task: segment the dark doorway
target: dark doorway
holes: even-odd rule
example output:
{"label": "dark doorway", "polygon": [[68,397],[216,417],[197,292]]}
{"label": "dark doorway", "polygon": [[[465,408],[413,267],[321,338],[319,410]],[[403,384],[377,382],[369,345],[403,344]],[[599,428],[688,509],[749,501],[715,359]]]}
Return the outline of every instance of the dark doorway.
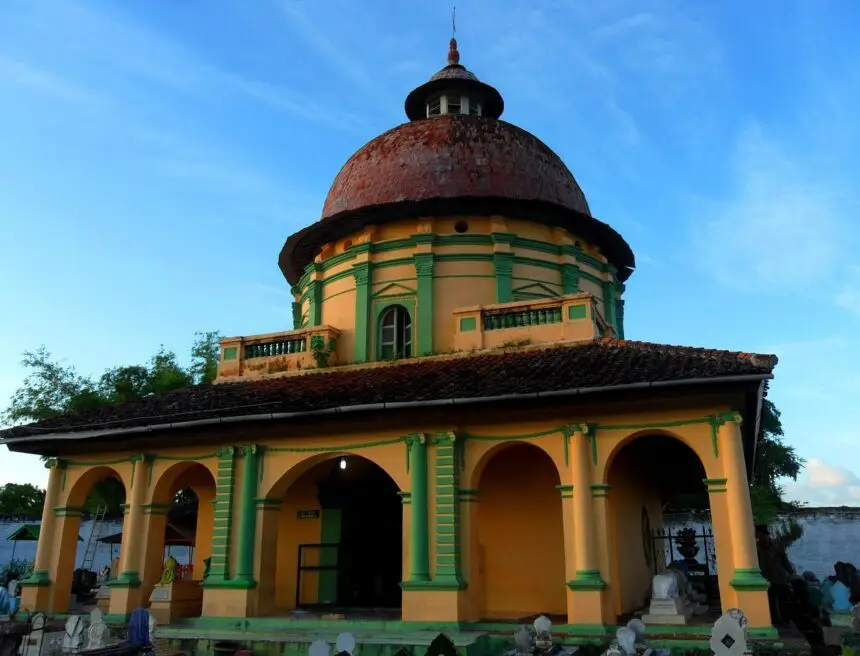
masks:
{"label": "dark doorway", "polygon": [[358,457],[346,457],[332,460],[330,473],[318,483],[318,498],[323,511],[340,511],[340,538],[337,556],[337,593],[335,605],[346,608],[366,608],[392,609],[401,607],[402,539],[402,506],[397,485],[384,470],[368,460]]}

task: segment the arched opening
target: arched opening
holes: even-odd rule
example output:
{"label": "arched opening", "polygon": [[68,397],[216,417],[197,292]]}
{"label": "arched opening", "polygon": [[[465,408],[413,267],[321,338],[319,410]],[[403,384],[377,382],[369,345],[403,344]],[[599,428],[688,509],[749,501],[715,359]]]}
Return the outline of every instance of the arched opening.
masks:
{"label": "arched opening", "polygon": [[144,566],[141,575],[145,599],[152,599],[154,609],[160,597],[171,598],[165,593],[153,594],[155,586],[161,584],[181,587],[182,608],[170,610],[170,619],[199,616],[202,609],[202,590],[199,586],[206,576],[206,565],[211,557],[214,519],[215,478],[209,469],[199,462],[175,463],[160,476],[154,487],[147,524]]}
{"label": "arched opening", "polygon": [[360,456],[344,455],[329,458],[315,464],[297,478],[284,493],[279,512],[266,513],[263,520],[264,544],[270,531],[266,527],[267,522],[273,525],[272,536],[276,541],[273,586],[261,586],[261,612],[281,614],[296,608],[312,611],[341,612],[354,614],[381,614],[400,617],[401,594],[403,509],[398,486],[380,466]]}
{"label": "arched opening", "polygon": [[379,342],[378,355],[380,360],[392,360],[411,357],[412,353],[412,318],[406,308],[400,305],[393,305],[386,308],[379,317]]}
{"label": "arched opening", "polygon": [[[708,494],[703,481],[706,477],[705,468],[694,450],[678,439],[665,434],[650,434],[636,437],[618,450],[608,466],[606,482],[609,486],[608,507],[608,540],[612,550],[610,564],[615,612],[623,622],[631,613],[648,607],[653,576],[671,564],[681,569],[700,591],[718,605],[718,590],[715,577],[715,546],[710,525],[688,516],[679,523],[666,512],[679,502],[685,508],[708,508]],[[693,531],[681,533],[684,527]]]}
{"label": "arched opening", "polygon": [[68,605],[70,610],[93,602],[99,586],[100,577],[106,576],[109,567],[115,577],[119,564],[119,551],[109,539],[110,535],[121,530],[123,511],[127,494],[122,478],[117,471],[109,467],[96,467],[87,471],[74,482],[67,498],[66,507],[58,511],[64,519],[59,537],[59,555],[57,563],[55,598],[53,607],[59,612]]}
{"label": "arched opening", "polygon": [[518,443],[499,447],[490,454],[478,481],[478,501],[475,520],[479,580],[478,593],[482,619],[526,621],[544,613],[555,621],[564,621],[566,614],[565,564],[562,502],[559,488],[560,480],[556,464],[543,450],[530,444]]}

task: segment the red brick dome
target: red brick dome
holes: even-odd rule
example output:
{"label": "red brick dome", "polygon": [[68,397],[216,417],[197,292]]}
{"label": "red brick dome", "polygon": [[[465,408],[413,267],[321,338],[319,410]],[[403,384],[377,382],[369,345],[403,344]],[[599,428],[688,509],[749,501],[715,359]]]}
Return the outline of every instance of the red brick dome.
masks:
{"label": "red brick dome", "polygon": [[290,236],[280,254],[279,265],[287,280],[294,285],[325,244],[354,233],[367,225],[431,216],[474,215],[482,216],[500,215],[564,227],[575,235],[599,247],[618,272],[618,278],[623,281],[630,275],[635,262],[629,246],[611,227],[593,218],[584,194],[568,168],[552,150],[532,134],[500,119],[505,105],[500,94],[460,64],[456,41],[451,39],[447,66],[409,94],[404,105],[409,121],[370,141],[351,157],[336,176],[325,201],[320,221]]}
{"label": "red brick dome", "polygon": [[327,221],[350,212],[378,206],[442,199],[467,198],[506,199],[547,203],[590,216],[590,211],[583,192],[566,166],[554,152],[533,135],[509,123],[478,116],[444,115],[401,125],[372,140],[353,155],[342,168],[332,184],[323,208],[322,220]]}

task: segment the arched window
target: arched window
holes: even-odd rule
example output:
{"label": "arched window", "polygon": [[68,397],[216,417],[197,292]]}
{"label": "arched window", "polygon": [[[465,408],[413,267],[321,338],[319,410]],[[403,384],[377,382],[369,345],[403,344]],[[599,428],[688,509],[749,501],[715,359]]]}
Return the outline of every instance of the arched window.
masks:
{"label": "arched window", "polygon": [[390,360],[410,357],[412,353],[412,321],[408,311],[400,305],[395,305],[388,308],[381,314],[380,321],[378,360]]}

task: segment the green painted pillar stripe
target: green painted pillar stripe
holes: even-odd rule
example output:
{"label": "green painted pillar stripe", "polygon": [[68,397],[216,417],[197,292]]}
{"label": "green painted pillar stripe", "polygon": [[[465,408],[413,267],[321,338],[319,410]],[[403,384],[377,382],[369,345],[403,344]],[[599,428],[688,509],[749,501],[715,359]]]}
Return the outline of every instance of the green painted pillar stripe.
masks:
{"label": "green painted pillar stripe", "polygon": [[322,324],[322,281],[312,281],[309,286],[310,288],[309,299],[310,303],[309,312],[309,322],[310,326],[318,326]]}
{"label": "green painted pillar stripe", "polygon": [[562,281],[563,295],[578,293],[581,276],[581,270],[576,264],[564,264],[562,267]]}
{"label": "green painted pillar stripe", "polygon": [[370,284],[372,276],[370,262],[366,262],[353,265],[353,272],[356,286],[355,295],[356,303],[354,337],[354,362],[359,363],[368,361],[368,356],[371,310]]}
{"label": "green painted pillar stripe", "polygon": [[442,433],[434,437],[436,464],[435,470],[436,496],[436,521],[435,525],[436,563],[434,580],[459,585],[462,581],[461,573],[458,487],[458,450],[454,445],[454,434]]}
{"label": "green painted pillar stripe", "polygon": [[[217,471],[216,492],[214,507],[216,513],[227,513],[226,527],[228,536],[232,525],[232,515],[235,448],[229,447],[219,450]],[[228,580],[229,576],[229,558],[230,548],[229,539],[222,548],[217,550],[213,549],[210,566],[208,581]]]}
{"label": "green painted pillar stripe", "polygon": [[433,280],[434,258],[433,253],[421,253],[413,256],[416,271],[417,283],[417,347],[417,356],[428,355],[433,352],[433,302],[434,284]]}
{"label": "green painted pillar stripe", "polygon": [[493,258],[497,288],[497,303],[511,302],[512,298],[512,277],[514,261],[514,255],[511,253],[494,253]]}
{"label": "green painted pillar stripe", "polygon": [[254,581],[254,560],[256,529],[256,506],[255,501],[257,489],[259,461],[258,450],[255,446],[243,447],[243,473],[240,497],[239,532],[239,541],[237,555],[236,579],[249,582]]}
{"label": "green painted pillar stripe", "polygon": [[407,445],[409,451],[412,489],[410,495],[411,519],[411,558],[409,574],[409,581],[429,581],[429,534],[427,449],[426,438],[422,435],[410,436]]}

